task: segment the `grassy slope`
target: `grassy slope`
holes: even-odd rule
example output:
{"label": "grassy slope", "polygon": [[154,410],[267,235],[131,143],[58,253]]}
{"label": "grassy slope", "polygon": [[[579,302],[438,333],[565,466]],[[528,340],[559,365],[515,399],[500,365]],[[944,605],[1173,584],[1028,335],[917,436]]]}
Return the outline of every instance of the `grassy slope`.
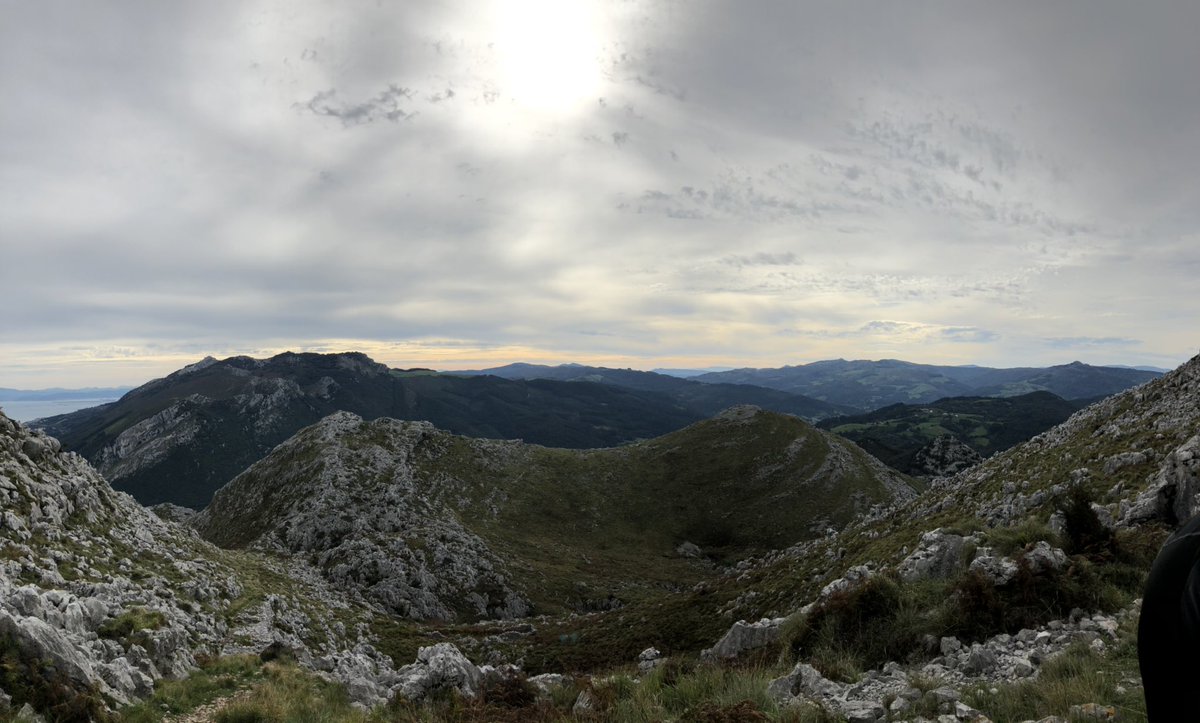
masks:
{"label": "grassy slope", "polygon": [[[792,417],[759,411],[751,415],[729,414],[653,440],[606,450],[577,451],[472,439],[434,432],[422,440],[411,460],[418,485],[437,503],[441,502],[506,561],[509,575],[542,613],[557,613],[619,605],[624,608],[590,627],[588,637],[607,640],[594,647],[579,644],[577,625],[547,626],[546,650],[530,653],[545,661],[560,660],[579,670],[610,664],[651,644],[694,651],[710,644],[728,622],[717,611],[732,599],[726,594],[686,592],[714,573],[713,563],[726,563],[824,533],[827,525],[843,526],[875,503],[891,498],[877,475],[891,473],[851,444]],[[320,445],[288,443],[224,490],[218,498],[223,526],[213,539],[225,545],[244,545],[268,531],[306,493],[305,481],[318,474],[323,463]],[[343,440],[347,459],[368,458],[370,448],[397,445],[386,425],[365,423]],[[697,560],[680,557],[674,549],[684,541],[700,545],[707,557]],[[368,501],[385,479],[363,480],[355,494]],[[842,468],[840,476],[828,476],[826,464]]]}

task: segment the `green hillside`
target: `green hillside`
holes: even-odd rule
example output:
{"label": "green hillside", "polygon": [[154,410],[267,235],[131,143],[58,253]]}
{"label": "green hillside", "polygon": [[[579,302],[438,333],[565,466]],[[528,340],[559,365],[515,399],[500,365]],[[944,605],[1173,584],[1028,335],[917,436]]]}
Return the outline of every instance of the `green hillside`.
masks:
{"label": "green hillside", "polygon": [[1065,420],[1082,407],[1048,392],[1041,391],[1010,397],[954,397],[916,405],[896,404],[865,414],[822,420],[818,426],[850,439],[888,465],[910,474],[919,473],[914,462],[915,454],[941,435],[952,435],[985,457],[1023,442]]}

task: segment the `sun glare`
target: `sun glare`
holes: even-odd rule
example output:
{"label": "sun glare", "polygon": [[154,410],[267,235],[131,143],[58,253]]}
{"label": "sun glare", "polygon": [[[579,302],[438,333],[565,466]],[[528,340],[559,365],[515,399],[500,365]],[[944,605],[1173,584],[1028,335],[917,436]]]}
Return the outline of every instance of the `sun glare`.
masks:
{"label": "sun glare", "polygon": [[566,114],[598,96],[601,78],[600,56],[601,40],[597,17],[592,3],[575,0],[510,0],[492,5],[494,36],[493,47],[499,62],[501,93],[523,107],[545,113]]}

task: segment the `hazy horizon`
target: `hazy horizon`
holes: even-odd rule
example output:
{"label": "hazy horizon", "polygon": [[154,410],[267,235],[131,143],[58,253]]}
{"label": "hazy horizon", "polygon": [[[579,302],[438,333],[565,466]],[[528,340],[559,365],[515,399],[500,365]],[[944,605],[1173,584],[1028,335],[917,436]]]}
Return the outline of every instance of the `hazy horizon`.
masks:
{"label": "hazy horizon", "polygon": [[[532,361],[528,359],[488,360],[484,363],[472,364],[464,362],[451,367],[417,363],[405,360],[389,360],[369,354],[373,360],[394,369],[426,368],[441,372],[449,372],[492,368],[521,363],[555,366],[566,364],[651,371],[658,369],[689,370],[712,368],[727,369],[756,368],[780,368],[836,359],[875,361],[893,359],[918,364],[943,365],[937,362],[891,357],[870,358],[859,356],[833,357],[824,359],[792,360],[766,364],[738,365],[717,362],[701,365],[660,364],[645,360],[632,360],[582,361],[578,359],[551,359]],[[318,350],[296,348],[253,354],[215,354],[184,360],[176,366],[140,366],[137,368],[156,369],[160,370],[145,377],[102,383],[85,383],[76,386],[53,384],[37,387],[21,387],[0,381],[0,389],[12,389],[22,391],[41,391],[53,389],[76,390],[118,388],[132,389],[155,379],[161,378],[210,356],[221,359],[237,356],[250,356],[256,358],[265,358],[289,351],[297,352],[334,353],[363,351],[358,349]],[[965,362],[946,366],[975,366],[999,368],[1026,367],[1049,367],[1078,361],[1094,366],[1129,367],[1152,367],[1157,370],[1170,370],[1179,365],[1166,366],[1135,364],[1116,361],[1102,362],[1085,359],[1067,359],[1050,363],[993,364]],[[118,371],[123,374],[128,373],[128,367],[121,367]],[[0,400],[0,406],[6,403]]]}
{"label": "hazy horizon", "polygon": [[1200,4],[914,2],[869,4],[768,1],[751,5],[673,0],[342,3],[213,0],[205,3],[62,4],[1,1],[0,78],[5,155],[0,170],[0,284],[15,307],[0,330],[0,387],[136,385],[206,356],[356,349],[392,366],[471,368],[520,361],[636,367],[778,366],[841,357],[1009,367],[1067,363],[1177,366],[1195,353],[1200,302],[1200,178],[1194,168],[1200,141]]}

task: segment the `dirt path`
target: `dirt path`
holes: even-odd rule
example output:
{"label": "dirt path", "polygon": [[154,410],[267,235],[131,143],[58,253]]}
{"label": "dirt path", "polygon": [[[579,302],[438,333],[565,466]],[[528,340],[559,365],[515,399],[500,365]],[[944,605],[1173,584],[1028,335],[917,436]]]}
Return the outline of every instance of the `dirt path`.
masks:
{"label": "dirt path", "polygon": [[164,723],[212,723],[219,712],[232,703],[248,698],[251,692],[251,688],[245,688],[221,697],[200,706],[189,712],[176,717],[164,718]]}

